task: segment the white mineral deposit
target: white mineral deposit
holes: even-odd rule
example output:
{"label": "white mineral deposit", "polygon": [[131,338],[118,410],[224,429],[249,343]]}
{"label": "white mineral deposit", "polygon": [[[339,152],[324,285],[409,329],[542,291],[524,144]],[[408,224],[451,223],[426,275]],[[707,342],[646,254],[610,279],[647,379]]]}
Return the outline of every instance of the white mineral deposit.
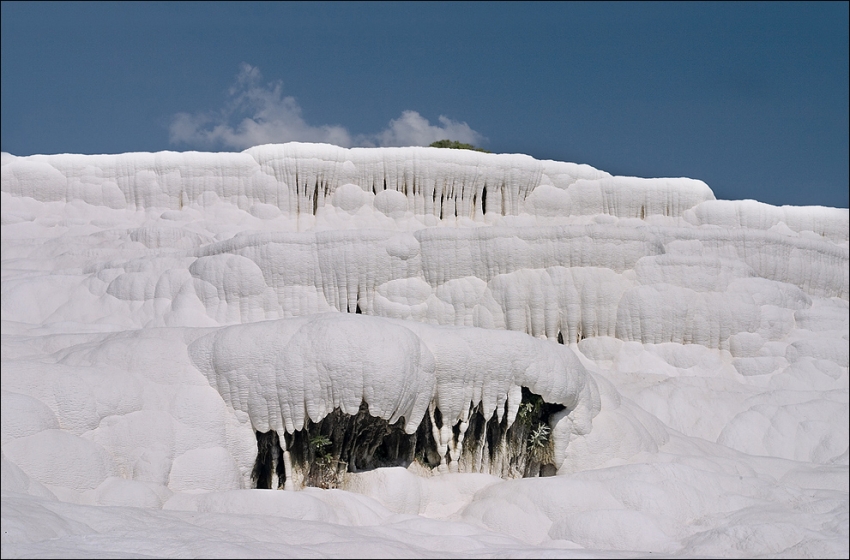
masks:
{"label": "white mineral deposit", "polygon": [[708,185],[695,179],[620,177],[580,164],[537,160],[529,156],[434,148],[343,148],[322,144],[291,143],[259,146],[237,153],[173,152],[19,157],[2,153],[2,557],[592,557],[668,555],[687,557],[848,557],[848,249],[848,210],[717,200]]}

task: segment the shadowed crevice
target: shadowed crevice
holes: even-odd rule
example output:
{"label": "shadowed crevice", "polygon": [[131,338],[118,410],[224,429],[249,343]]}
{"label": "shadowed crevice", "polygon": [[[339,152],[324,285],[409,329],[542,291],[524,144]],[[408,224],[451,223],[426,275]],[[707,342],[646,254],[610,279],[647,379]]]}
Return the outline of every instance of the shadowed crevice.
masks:
{"label": "shadowed crevice", "polygon": [[[307,420],[304,429],[284,434],[285,447],[290,454],[292,473],[285,472],[282,447],[276,432],[257,433],[258,453],[252,476],[257,488],[283,487],[288,475],[298,481],[297,486],[336,488],[341,486],[345,474],[385,467],[410,467],[414,462],[426,470],[441,469],[452,472],[488,473],[504,478],[547,476],[555,473],[550,421],[553,414],[565,408],[561,405],[546,403],[540,396],[523,387],[519,410],[512,425],[508,427],[507,413],[500,419],[495,412],[486,419],[481,404],[471,407],[464,432],[459,420],[452,427],[448,451],[441,458],[430,414],[425,414],[414,434],[404,432],[404,417],[391,425],[387,420],[370,415],[367,403],[362,403],[357,413],[351,416],[337,408],[318,422]],[[444,416],[436,407],[433,413],[434,423],[438,429],[443,426]]]}

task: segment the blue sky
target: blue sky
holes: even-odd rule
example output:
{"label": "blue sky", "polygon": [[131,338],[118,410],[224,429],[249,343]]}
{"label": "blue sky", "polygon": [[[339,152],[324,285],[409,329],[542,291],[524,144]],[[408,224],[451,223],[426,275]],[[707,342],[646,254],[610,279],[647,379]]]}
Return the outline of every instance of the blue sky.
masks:
{"label": "blue sky", "polygon": [[342,145],[409,145],[447,136],[476,143],[492,151],[526,153],[537,158],[586,163],[615,174],[649,177],[684,176],[705,180],[720,199],[752,198],[773,204],[848,206],[848,122],[848,3],[269,3],[64,3],[2,2],[2,150],[18,155],[38,153],[116,153],[130,151],[189,150],[237,151],[259,141],[330,141]]}

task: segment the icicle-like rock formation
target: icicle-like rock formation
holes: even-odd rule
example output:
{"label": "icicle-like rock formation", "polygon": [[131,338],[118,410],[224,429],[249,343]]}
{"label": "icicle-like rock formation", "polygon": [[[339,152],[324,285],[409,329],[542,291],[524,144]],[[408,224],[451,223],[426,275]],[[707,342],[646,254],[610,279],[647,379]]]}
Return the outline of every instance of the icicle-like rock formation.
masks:
{"label": "icicle-like rock formation", "polygon": [[[721,349],[729,335],[757,330],[764,304],[751,302],[755,277],[795,286],[814,296],[849,297],[847,210],[820,208],[777,208],[751,201],[716,201],[705,184],[688,179],[645,179],[614,177],[585,166],[507,155],[430,148],[344,149],[325,145],[287,144],[256,147],[239,154],[163,153],[108,156],[3,156],[4,221],[24,224],[43,203],[74,201],[125,209],[115,219],[131,214],[138,225],[122,233],[112,228],[83,240],[87,252],[113,235],[139,260],[97,259],[85,263],[87,292],[81,296],[100,298],[105,293],[132,306],[140,325],[187,326],[256,321],[330,311],[346,311],[435,323],[510,329],[573,343],[597,335],[637,341],[695,343]],[[668,321],[649,321],[652,327],[634,322],[662,305],[684,311],[663,333],[652,331]],[[704,327],[676,322],[705,308],[736,321],[720,329],[713,326],[723,318],[708,319]],[[8,319],[44,321],[13,305],[7,306]],[[31,283],[10,281],[9,290],[29,290]],[[89,316],[85,321],[113,322],[114,318]],[[487,225],[492,227],[427,227],[439,225]],[[656,283],[680,287],[656,291]],[[68,216],[62,223],[72,226],[78,218]]]}
{"label": "icicle-like rock formation", "polygon": [[523,154],[489,154],[473,151],[430,148],[341,148],[329,145],[290,143],[255,147],[238,154],[173,153],[169,152],[92,156],[33,156],[20,158],[3,154],[3,190],[17,196],[28,196],[44,202],[79,200],[112,208],[158,208],[178,210],[193,203],[210,204],[212,194],[247,211],[257,204],[274,206],[284,213],[302,219],[302,227],[313,225],[313,217],[328,204],[348,212],[361,207],[366,197],[344,187],[355,184],[372,201],[375,209],[387,215],[410,210],[416,216],[442,219],[467,218],[481,223],[486,215],[507,216],[521,214],[531,193],[542,186],[532,204],[544,215],[553,215],[553,203],[559,212],[592,215],[603,213],[620,217],[675,216],[714,196],[703,182],[686,179],[645,179],[614,177],[585,165],[536,160]]}
{"label": "icicle-like rock formation", "polygon": [[[233,409],[247,413],[255,430],[266,434],[271,430],[281,435],[304,430],[307,422],[318,423],[335,410],[354,416],[365,403],[370,415],[394,424],[403,418],[403,431],[413,435],[429,414],[440,466],[453,461],[455,471],[471,412],[475,411],[486,420],[506,421],[505,429],[512,427],[520,408],[523,387],[567,411],[558,418],[570,427],[558,432],[558,439],[553,441],[554,452],[562,457],[571,435],[587,435],[600,403],[596,386],[570,348],[551,344],[516,333],[469,328],[442,328],[363,316],[329,313],[300,318],[228,327],[198,339],[188,348],[194,362]],[[480,465],[465,465],[460,468],[472,472],[481,469]],[[434,413],[440,415],[439,426],[435,425]]]}

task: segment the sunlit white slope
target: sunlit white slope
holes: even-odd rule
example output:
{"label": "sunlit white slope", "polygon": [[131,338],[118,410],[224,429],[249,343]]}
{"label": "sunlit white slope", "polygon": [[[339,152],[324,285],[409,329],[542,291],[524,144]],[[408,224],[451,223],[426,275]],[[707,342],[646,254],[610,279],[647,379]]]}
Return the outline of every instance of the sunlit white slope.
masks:
{"label": "sunlit white slope", "polygon": [[[88,203],[116,208],[163,208],[180,209],[193,203],[209,204],[212,194],[247,211],[256,204],[271,205],[309,225],[320,209],[330,205],[349,213],[367,201],[384,214],[408,211],[419,217],[464,218],[482,221],[487,214],[512,215],[522,213],[527,197],[539,186],[544,187],[536,200],[544,214],[548,209],[544,199],[548,196],[555,204],[576,206],[576,214],[608,213],[628,218],[654,214],[676,215],[702,201],[715,198],[704,183],[688,179],[664,180],[616,178],[585,165],[536,160],[523,154],[488,154],[474,151],[419,148],[344,149],[329,145],[292,143],[254,147],[238,154],[176,153],[171,152],[126,154],[114,156],[32,156],[20,159],[4,153],[3,168],[3,190],[19,196],[29,196],[42,201],[82,199]],[[367,197],[340,187],[357,184]],[[560,196],[546,187],[564,190],[575,197]]]}
{"label": "sunlit white slope", "polygon": [[[528,156],[430,148],[346,149],[325,145],[292,143],[254,147],[241,153],[178,153],[2,157],[2,556],[226,555],[421,556],[592,556],[631,555],[848,557],[848,282],[848,210],[818,207],[775,207],[753,201],[719,201],[700,180],[617,177],[584,165],[536,160]],[[382,468],[347,473],[342,490],[256,491],[251,472],[258,454],[255,430],[291,434],[339,409],[354,415],[363,402],[374,417],[402,421],[408,434],[439,409],[443,426],[431,433],[441,467]],[[523,386],[564,409],[549,420],[557,476],[504,480],[459,462],[473,409],[514,422]]]}

